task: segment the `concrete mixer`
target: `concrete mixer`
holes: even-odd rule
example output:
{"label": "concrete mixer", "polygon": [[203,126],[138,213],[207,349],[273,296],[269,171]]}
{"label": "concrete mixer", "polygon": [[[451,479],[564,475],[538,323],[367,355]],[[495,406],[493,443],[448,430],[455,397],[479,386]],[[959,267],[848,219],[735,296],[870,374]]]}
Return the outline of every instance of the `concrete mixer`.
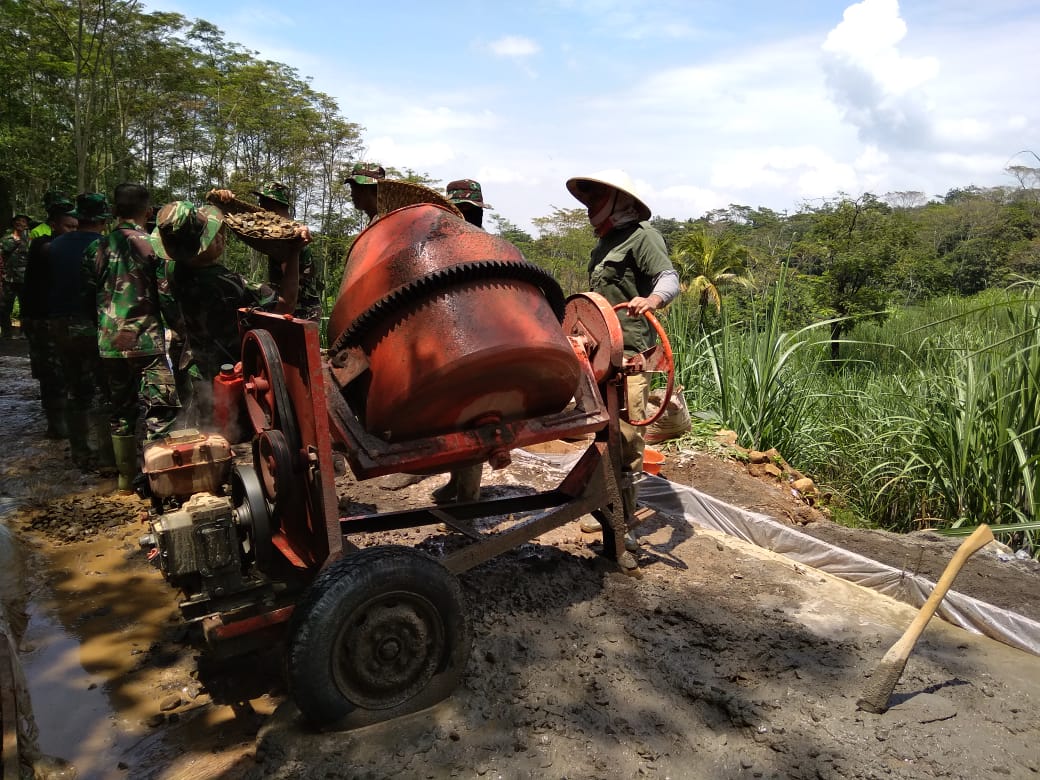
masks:
{"label": "concrete mixer", "polygon": [[[231,465],[219,437],[191,432],[150,448],[145,462],[152,502],[151,533],[142,542],[169,581],[184,592],[182,614],[197,628],[212,654],[234,656],[284,640],[290,694],[305,717],[319,727],[351,728],[422,709],[451,694],[464,669],[469,651],[469,630],[457,574],[589,513],[603,524],[603,553],[630,572],[637,564],[623,546],[623,534],[640,519],[625,514],[618,421],[626,418],[625,376],[634,372],[662,371],[670,394],[674,374],[668,339],[650,314],[661,341],[647,352],[625,358],[618,316],[602,296],[586,292],[565,300],[555,280],[502,238],[484,233],[437,204],[415,204],[390,212],[365,229],[352,247],[330,323],[328,353],[322,354],[317,323],[242,309],[244,403],[252,431],[252,464]],[[590,443],[581,458],[555,489],[521,497],[339,517],[332,454],[340,451],[359,480],[394,473],[427,474],[487,461],[495,470],[509,465],[514,448],[583,435]],[[442,524],[464,541],[438,559],[407,546],[360,546],[366,533]],[[492,533],[477,531],[476,519],[510,518]]]}

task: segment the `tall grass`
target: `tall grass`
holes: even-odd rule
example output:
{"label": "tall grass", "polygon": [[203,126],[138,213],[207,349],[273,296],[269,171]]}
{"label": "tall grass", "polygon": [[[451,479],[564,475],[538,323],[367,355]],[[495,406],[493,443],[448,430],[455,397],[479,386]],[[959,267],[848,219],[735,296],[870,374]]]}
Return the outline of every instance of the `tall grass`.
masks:
{"label": "tall grass", "polygon": [[[991,523],[1003,525],[1036,521],[1040,503],[1040,300],[1036,286],[1007,293],[991,292],[970,300],[948,299],[894,312],[884,324],[865,323],[856,327],[841,347],[847,359],[839,367],[826,362],[827,322],[789,333],[777,328],[784,289],[781,279],[766,306],[742,323],[725,322],[714,334],[698,335],[678,307],[669,314],[667,322],[690,406],[738,433],[743,444],[761,449],[774,445],[791,462],[836,489],[868,523],[893,530]],[[1022,529],[1017,541],[1031,546],[1033,529]]]}
{"label": "tall grass", "polygon": [[694,324],[693,312],[681,301],[669,314],[667,323],[677,357],[677,379],[686,389],[689,402],[723,426],[734,430],[743,444],[754,449],[778,448],[786,457],[812,460],[826,448],[825,429],[820,415],[821,405],[817,388],[822,380],[822,363],[826,354],[829,322],[817,323],[792,333],[780,330],[783,287],[782,277],[765,306],[752,306],[749,322],[730,323],[725,314],[718,330],[702,335]]}

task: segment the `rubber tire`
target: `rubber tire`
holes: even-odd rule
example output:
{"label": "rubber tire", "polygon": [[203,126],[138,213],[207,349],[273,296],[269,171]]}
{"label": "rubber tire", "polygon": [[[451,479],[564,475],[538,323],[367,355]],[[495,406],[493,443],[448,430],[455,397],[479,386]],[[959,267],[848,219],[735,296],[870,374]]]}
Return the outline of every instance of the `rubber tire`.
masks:
{"label": "rubber tire", "polygon": [[[296,608],[289,629],[287,672],[290,694],[303,716],[318,728],[351,728],[381,721],[426,708],[448,696],[456,686],[468,660],[471,636],[459,581],[434,558],[410,547],[387,546],[364,549],[338,560],[320,573]],[[442,640],[435,657],[425,659],[409,689],[388,693],[385,699],[361,701],[342,685],[344,667],[356,668],[343,662],[344,642],[350,642],[351,625],[363,626],[370,606],[392,613],[392,604],[399,597],[433,609],[433,630]]]}

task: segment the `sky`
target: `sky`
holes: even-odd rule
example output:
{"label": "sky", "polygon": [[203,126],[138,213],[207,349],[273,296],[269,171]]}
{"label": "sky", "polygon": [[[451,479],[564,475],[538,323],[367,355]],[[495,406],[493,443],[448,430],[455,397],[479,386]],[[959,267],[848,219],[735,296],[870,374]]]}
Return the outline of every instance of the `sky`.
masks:
{"label": "sky", "polygon": [[145,0],[145,7],[208,20],[258,57],[288,64],[337,101],[344,117],[364,127],[365,159],[425,173],[444,184],[456,178],[476,178],[495,214],[530,230],[533,218],[581,205],[564,188],[566,179],[615,168],[626,171],[655,215],[684,219],[733,204],[792,212],[837,196],[918,191],[931,199],[958,187],[1018,185],[1006,170],[1010,164],[1039,167],[1040,101],[1040,4],[1033,0],[864,0],[860,2],[741,0],[461,0],[445,4],[418,0],[283,0]]}

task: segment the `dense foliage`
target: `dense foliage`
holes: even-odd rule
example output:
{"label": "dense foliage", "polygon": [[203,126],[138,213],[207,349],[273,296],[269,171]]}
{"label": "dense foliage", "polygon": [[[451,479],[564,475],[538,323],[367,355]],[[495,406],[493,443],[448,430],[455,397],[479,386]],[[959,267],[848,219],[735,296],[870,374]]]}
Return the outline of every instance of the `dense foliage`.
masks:
{"label": "dense foliage", "polygon": [[[737,431],[747,446],[779,448],[790,461],[830,483],[859,517],[893,529],[978,522],[1017,523],[1027,536],[1037,519],[1040,400],[1040,305],[1032,281],[1040,277],[1040,168],[1009,167],[1009,186],[984,189],[970,186],[932,197],[916,192],[835,196],[788,213],[734,204],[690,219],[654,218],[681,276],[682,295],[662,316],[675,343],[681,382],[698,414]],[[169,13],[144,13],[130,0],[9,0],[0,5],[0,80],[0,213],[39,212],[45,190],[111,192],[120,181],[140,181],[153,190],[156,202],[177,198],[200,200],[211,187],[224,185],[243,195],[268,178],[285,182],[296,195],[296,214],[314,227],[329,300],[335,296],[346,251],[361,225],[343,184],[345,171],[362,151],[362,127],[344,118],[337,103],[285,64],[260,59],[207,22]],[[567,293],[586,289],[588,256],[595,240],[583,208],[557,208],[532,222],[536,235],[498,215],[487,225],[555,275]],[[264,260],[239,244],[229,250],[230,265],[261,278]],[[436,185],[411,170],[390,174]]]}
{"label": "dense foliage", "polygon": [[[323,236],[316,249],[333,287],[345,248],[344,238],[359,227],[343,183],[344,171],[361,150],[361,128],[343,117],[333,98],[310,88],[304,78],[284,64],[260,59],[237,44],[229,43],[214,25],[168,12],[142,13],[135,2],[118,0],[78,3],[67,0],[13,0],[0,4],[0,78],[6,87],[0,94],[0,212],[8,214],[17,209],[42,217],[41,199],[45,190],[110,192],[122,181],[139,181],[150,188],[157,203],[180,197],[200,201],[212,186],[228,187],[243,195],[268,178],[287,183],[296,198],[295,211]],[[232,253],[233,264],[255,273],[261,264],[240,245]]]}

